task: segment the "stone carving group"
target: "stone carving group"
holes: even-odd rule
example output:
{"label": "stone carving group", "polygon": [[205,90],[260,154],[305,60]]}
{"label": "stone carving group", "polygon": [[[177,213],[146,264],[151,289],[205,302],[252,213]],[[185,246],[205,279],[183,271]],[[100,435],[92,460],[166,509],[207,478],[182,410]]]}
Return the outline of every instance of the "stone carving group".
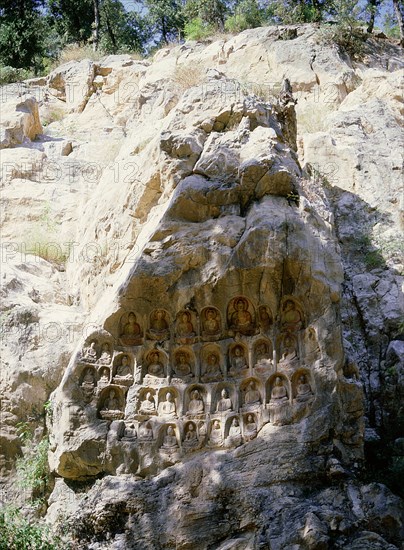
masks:
{"label": "stone carving group", "polygon": [[264,424],[268,422],[280,425],[295,421],[307,414],[315,397],[314,381],[309,366],[313,352],[318,352],[314,331],[306,328],[302,308],[291,298],[283,300],[280,314],[275,318],[267,305],[259,305],[256,309],[245,296],[238,296],[229,301],[224,323],[220,311],[212,306],[205,307],[198,316],[195,310],[183,309],[173,319],[165,309],[155,309],[143,321],[135,311],[123,312],[115,335],[103,332],[88,339],[78,362],[80,369],[78,383],[84,402],[97,408],[98,418],[108,422],[121,422],[119,438],[123,441],[131,441],[138,445],[152,445],[170,461],[175,461],[182,452],[194,451],[206,447],[236,447],[255,438]]}

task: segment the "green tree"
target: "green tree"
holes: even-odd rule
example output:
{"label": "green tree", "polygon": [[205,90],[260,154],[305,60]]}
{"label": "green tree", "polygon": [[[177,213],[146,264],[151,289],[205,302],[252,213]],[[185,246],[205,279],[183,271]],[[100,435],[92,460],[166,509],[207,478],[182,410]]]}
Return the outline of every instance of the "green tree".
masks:
{"label": "green tree", "polygon": [[47,31],[45,20],[41,13],[41,2],[38,0],[0,0],[0,61],[3,65],[7,65],[18,68],[33,68],[36,70],[40,68],[43,54],[44,54],[44,36]]}
{"label": "green tree", "polygon": [[240,0],[235,3],[232,15],[228,17],[225,24],[225,28],[231,32],[240,32],[246,29],[258,27],[263,25],[266,23],[268,16],[268,9],[263,6],[258,0]]}
{"label": "green tree", "polygon": [[144,51],[145,44],[151,39],[151,31],[145,19],[137,12],[127,12],[119,0],[104,0],[100,6],[100,44],[101,50],[107,53],[115,53],[131,51],[135,51],[140,53]]}
{"label": "green tree", "polygon": [[92,35],[92,27],[94,20],[93,0],[48,0],[48,7],[51,21],[63,44],[74,42],[82,44],[89,40]]}
{"label": "green tree", "polygon": [[230,11],[230,3],[223,0],[187,0],[184,8],[184,12],[187,22],[197,18],[200,18],[203,24],[210,26],[218,30],[223,30],[224,28],[226,17]]}
{"label": "green tree", "polygon": [[373,31],[374,26],[376,17],[378,15],[379,9],[381,2],[381,0],[368,0],[367,7],[367,11],[369,15],[367,30],[368,33],[372,33]]}
{"label": "green tree", "polygon": [[400,44],[403,48],[404,46],[404,9],[402,0],[393,0],[393,6],[399,30],[400,38]]}
{"label": "green tree", "polygon": [[182,32],[184,26],[183,3],[178,0],[145,0],[145,6],[148,10],[148,14],[147,18],[151,27],[151,31],[158,36],[157,41],[167,44],[171,41],[178,39]]}

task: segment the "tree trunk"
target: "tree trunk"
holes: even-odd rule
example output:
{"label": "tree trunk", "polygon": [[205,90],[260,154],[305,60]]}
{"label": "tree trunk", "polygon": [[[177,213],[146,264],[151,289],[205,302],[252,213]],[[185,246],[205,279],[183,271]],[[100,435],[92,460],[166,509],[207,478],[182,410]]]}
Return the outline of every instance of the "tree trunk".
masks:
{"label": "tree trunk", "polygon": [[367,29],[367,33],[372,33],[373,31],[377,9],[378,4],[379,4],[378,0],[368,0],[368,4],[370,13],[370,17]]}
{"label": "tree trunk", "polygon": [[399,29],[400,35],[400,44],[403,48],[404,46],[404,18],[403,11],[400,0],[393,0],[393,4],[396,17]]}
{"label": "tree trunk", "polygon": [[115,54],[117,50],[117,45],[115,37],[110,21],[108,17],[106,19],[107,30],[111,40],[113,46],[114,52]]}
{"label": "tree trunk", "polygon": [[168,39],[166,25],[165,17],[163,15],[161,22],[162,23],[162,27],[161,29],[163,41],[166,43],[164,44],[168,44]]}
{"label": "tree trunk", "polygon": [[99,0],[93,0],[94,10],[94,20],[93,41],[93,49],[94,51],[98,50],[99,42],[100,20]]}

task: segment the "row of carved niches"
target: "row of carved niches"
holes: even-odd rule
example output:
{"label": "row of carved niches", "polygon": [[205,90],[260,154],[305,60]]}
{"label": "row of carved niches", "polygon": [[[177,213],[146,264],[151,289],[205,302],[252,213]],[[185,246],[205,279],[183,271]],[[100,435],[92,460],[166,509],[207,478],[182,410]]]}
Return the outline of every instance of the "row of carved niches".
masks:
{"label": "row of carved niches", "polygon": [[223,340],[216,342],[190,345],[172,346],[169,352],[153,344],[146,345],[133,352],[113,351],[111,342],[100,342],[96,339],[90,338],[82,353],[80,364],[93,366],[87,372],[94,372],[94,379],[101,384],[113,382],[124,385],[130,385],[134,382],[139,383],[161,385],[167,383],[188,383],[198,381],[206,383],[216,382],[230,378],[244,378],[249,375],[266,376],[279,366],[284,369],[297,368],[301,363],[310,364],[319,358],[319,347],[314,329],[310,327],[295,334],[287,333],[280,333],[275,339],[277,352],[274,354],[272,339],[261,335]]}
{"label": "row of carved niches", "polygon": [[96,407],[99,418],[109,421],[127,418],[143,421],[156,417],[162,421],[174,420],[185,417],[192,419],[203,419],[217,415],[222,417],[239,412],[244,413],[268,410],[273,423],[290,423],[300,410],[299,418],[308,412],[308,407],[313,402],[315,395],[314,381],[310,369],[299,369],[290,377],[281,372],[276,372],[265,381],[252,377],[246,379],[239,384],[228,382],[207,385],[199,384],[192,384],[185,388],[172,386],[158,388],[139,386],[134,387],[128,400],[128,387],[110,384],[95,391],[94,381],[91,385],[90,379],[82,381],[81,386],[84,400]]}
{"label": "row of carved niches", "polygon": [[176,420],[165,422],[160,422],[155,419],[143,421],[116,421],[111,424],[108,439],[111,444],[113,439],[123,443],[127,442],[138,447],[139,451],[146,447],[151,447],[164,453],[177,453],[197,451],[205,447],[236,447],[255,438],[262,427],[268,420],[262,417],[261,412],[249,412],[242,414],[232,414],[225,418],[219,417],[206,420]]}
{"label": "row of carved niches", "polygon": [[212,305],[203,308],[199,313],[190,309],[184,309],[174,315],[164,309],[155,309],[145,316],[141,316],[135,310],[123,312],[115,334],[121,345],[130,347],[142,345],[145,339],[162,342],[173,338],[179,344],[192,344],[198,341],[214,341],[239,335],[250,336],[257,334],[269,334],[275,325],[281,332],[295,334],[305,326],[303,310],[296,300],[291,298],[284,299],[281,305],[280,314],[274,317],[269,305],[260,304],[256,308],[249,299],[243,296],[237,296],[228,303],[225,315],[217,308]]}

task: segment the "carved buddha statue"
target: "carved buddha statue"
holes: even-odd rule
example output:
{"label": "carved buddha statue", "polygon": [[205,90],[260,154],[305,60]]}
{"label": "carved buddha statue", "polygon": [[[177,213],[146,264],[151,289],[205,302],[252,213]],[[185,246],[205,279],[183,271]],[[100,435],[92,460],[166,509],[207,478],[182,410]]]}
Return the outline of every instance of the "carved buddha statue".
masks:
{"label": "carved buddha statue", "polygon": [[287,332],[296,332],[300,330],[303,326],[301,315],[296,307],[295,303],[291,300],[287,300],[284,304],[282,314],[282,331]]}
{"label": "carved buddha statue", "polygon": [[203,326],[203,335],[208,336],[214,336],[220,333],[220,323],[218,318],[218,314],[216,310],[212,308],[207,308],[204,315]]}
{"label": "carved buddha statue", "polygon": [[237,446],[241,445],[242,441],[241,429],[237,418],[233,418],[229,431],[228,437],[227,440],[228,445],[233,446]]}
{"label": "carved buddha statue", "polygon": [[205,382],[209,382],[216,381],[222,378],[222,375],[219,362],[219,359],[216,353],[210,353],[207,358],[205,371],[202,380]]}
{"label": "carved buddha statue", "polygon": [[86,369],[82,380],[81,385],[82,390],[85,401],[87,402],[91,401],[92,398],[94,394],[94,389],[96,385],[95,377],[94,374],[91,369]]}
{"label": "carved buddha statue", "polygon": [[223,413],[224,412],[228,412],[232,410],[232,402],[230,398],[226,389],[222,389],[221,394],[221,398],[218,402],[217,404],[216,411],[219,412]]}
{"label": "carved buddha statue", "polygon": [[171,393],[167,392],[165,401],[162,401],[159,405],[158,410],[158,414],[165,417],[170,418],[175,418],[177,417],[176,412],[176,406]]}
{"label": "carved buddha statue", "polygon": [[145,399],[141,402],[139,410],[139,413],[144,414],[156,414],[155,400],[152,396],[151,392],[147,392],[146,395]]}
{"label": "carved buddha statue", "polygon": [[183,338],[191,338],[195,336],[194,328],[191,320],[191,316],[189,312],[183,312],[180,316],[177,322],[176,331],[178,337]]}
{"label": "carved buddha statue", "polygon": [[198,446],[200,444],[199,443],[196,431],[194,425],[191,423],[187,426],[186,430],[183,444],[185,448],[192,449]]}
{"label": "carved buddha statue", "polygon": [[297,352],[296,348],[297,344],[294,337],[287,334],[282,339],[281,353],[281,357],[280,362],[289,362],[297,359]]}
{"label": "carved buddha statue", "polygon": [[163,309],[159,309],[154,312],[151,318],[150,329],[151,336],[156,339],[163,340],[169,337],[169,325],[166,318],[166,313]]}
{"label": "carved buddha statue", "polygon": [[257,436],[257,425],[255,421],[254,416],[250,414],[249,416],[248,414],[247,420],[244,427],[244,436],[246,441],[249,441],[253,439]]}
{"label": "carved buddha statue", "polygon": [[192,374],[192,370],[187,354],[183,353],[179,353],[176,358],[177,359],[176,364],[174,368],[175,374],[180,377],[188,377]]}
{"label": "carved buddha statue", "polygon": [[310,386],[305,375],[303,373],[299,378],[298,383],[296,389],[296,399],[298,400],[302,400],[302,401],[307,399],[312,395],[312,391]]}
{"label": "carved buddha statue", "polygon": [[162,363],[160,361],[160,356],[158,351],[154,351],[149,354],[149,357],[148,374],[158,377],[163,377],[164,375],[164,367]]}
{"label": "carved buddha statue", "polygon": [[92,340],[87,348],[84,349],[84,353],[83,356],[86,361],[91,363],[95,363],[97,359],[97,352],[95,347],[96,345],[96,341]]}
{"label": "carved buddha statue", "polygon": [[189,403],[187,414],[192,415],[203,414],[204,410],[204,404],[198,390],[194,390],[192,393],[192,397]]}
{"label": "carved buddha statue", "polygon": [[218,420],[214,420],[213,423],[209,438],[209,445],[212,446],[222,446],[223,444],[223,439],[220,422]]}
{"label": "carved buddha statue", "polygon": [[231,316],[231,320],[230,325],[233,329],[242,333],[246,334],[250,333],[253,329],[253,322],[252,317],[248,310],[248,303],[245,298],[240,298],[235,301],[235,310]]}
{"label": "carved buddha statue", "polygon": [[114,396],[116,395],[114,389],[110,390],[108,398],[105,400],[104,405],[102,410],[107,411],[120,411],[119,403],[118,399]]}
{"label": "carved buddha statue", "polygon": [[102,364],[104,364],[108,365],[111,361],[112,354],[111,353],[110,346],[108,343],[104,343],[102,347],[102,350],[99,362]]}
{"label": "carved buddha statue", "polygon": [[141,337],[141,330],[140,326],[137,322],[136,316],[134,312],[130,312],[128,316],[128,322],[124,325],[121,337],[122,342],[126,345],[136,345]]}
{"label": "carved buddha statue", "polygon": [[260,306],[258,310],[259,324],[263,331],[267,331],[270,327],[273,321],[272,317],[265,306]]}
{"label": "carved buddha statue", "polygon": [[263,361],[270,359],[268,345],[264,342],[260,342],[257,346],[255,352],[255,356],[256,362]]}
{"label": "carved buddha statue", "polygon": [[241,370],[248,368],[247,362],[245,356],[244,348],[240,346],[236,346],[232,351],[231,360],[231,365],[230,374],[235,375],[239,374]]}
{"label": "carved buddha statue", "polygon": [[149,422],[145,422],[140,426],[139,431],[139,438],[146,441],[151,441],[153,438],[153,431],[150,423]]}
{"label": "carved buddha statue", "polygon": [[131,371],[129,361],[129,359],[127,355],[123,355],[121,360],[121,364],[117,368],[116,375],[119,377],[131,377]]}
{"label": "carved buddha statue", "polygon": [[110,375],[110,371],[108,368],[104,368],[101,370],[100,383],[102,385],[107,385],[109,382]]}
{"label": "carved buddha statue", "polygon": [[256,389],[255,384],[255,383],[251,381],[248,385],[247,390],[245,394],[244,401],[245,405],[258,405],[261,403],[261,399],[260,392]]}
{"label": "carved buddha statue", "polygon": [[124,432],[122,438],[122,440],[127,441],[132,441],[137,439],[137,434],[136,429],[134,424],[133,423],[128,426],[125,426]]}
{"label": "carved buddha statue", "polygon": [[172,426],[168,426],[166,434],[164,438],[162,447],[165,449],[169,449],[172,450],[176,448],[178,448],[178,444],[176,435],[175,434],[174,429]]}
{"label": "carved buddha statue", "polygon": [[271,401],[284,401],[288,399],[286,387],[284,385],[283,381],[281,377],[276,377],[274,385],[271,392]]}
{"label": "carved buddha statue", "polygon": [[95,378],[93,373],[91,369],[86,369],[82,382],[81,386],[93,389],[95,385]]}

